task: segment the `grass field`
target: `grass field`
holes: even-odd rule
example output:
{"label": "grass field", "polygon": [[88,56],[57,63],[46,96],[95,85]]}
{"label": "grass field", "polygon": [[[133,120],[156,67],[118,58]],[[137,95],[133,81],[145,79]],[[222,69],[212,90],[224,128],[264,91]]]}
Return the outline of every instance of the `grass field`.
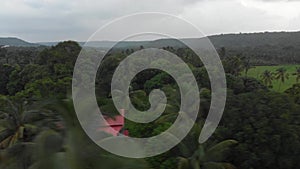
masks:
{"label": "grass field", "polygon": [[264,71],[267,70],[268,70],[275,73],[278,68],[284,67],[287,71],[289,75],[289,79],[286,80],[285,83],[279,84],[282,83],[278,80],[274,80],[273,83],[273,90],[282,92],[291,87],[292,87],[293,84],[296,84],[296,77],[293,75],[292,74],[296,72],[296,68],[299,67],[300,67],[300,65],[280,65],[278,66],[257,66],[253,68],[252,68],[248,71],[248,75],[249,77],[253,77],[258,79],[261,80],[261,76]]}

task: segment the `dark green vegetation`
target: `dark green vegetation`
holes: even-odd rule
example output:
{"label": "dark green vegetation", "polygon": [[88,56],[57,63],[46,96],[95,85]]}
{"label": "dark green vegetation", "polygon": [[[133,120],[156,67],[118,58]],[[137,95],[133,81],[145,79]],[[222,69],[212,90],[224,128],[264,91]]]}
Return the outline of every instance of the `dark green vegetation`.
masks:
{"label": "dark green vegetation", "polygon": [[[228,169],[238,168],[243,169],[297,169],[300,164],[299,158],[300,152],[300,85],[295,82],[292,87],[282,92],[270,89],[267,77],[268,72],[262,73],[266,77],[261,81],[250,76],[253,64],[253,59],[248,57],[247,53],[238,56],[229,54],[227,48],[218,48],[226,73],[228,92],[227,102],[223,118],[217,130],[207,142],[199,145],[198,138],[209,109],[211,96],[210,85],[206,70],[193,52],[186,48],[164,47],[164,49],[176,54],[188,64],[195,76],[201,91],[200,111],[195,125],[186,138],[179,144],[167,152],[158,156],[145,159],[128,159],[115,156],[101,149],[92,142],[82,130],[77,120],[70,97],[70,93],[73,67],[81,48],[78,43],[69,41],[58,44],[54,47],[38,50],[34,48],[21,49],[13,55],[23,58],[12,62],[2,62],[0,66],[1,75],[0,90],[1,97],[0,102],[0,169],[96,169],[100,168],[109,169],[123,168],[138,169]],[[170,127],[177,116],[180,104],[180,93],[177,85],[172,77],[160,70],[148,70],[140,73],[132,81],[130,91],[131,100],[137,109],[144,110],[149,109],[148,95],[151,90],[159,88],[164,91],[168,99],[167,107],[162,116],[153,122],[146,124],[140,124],[127,120],[125,126],[133,137],[149,137],[160,133]],[[118,49],[109,53],[102,62],[98,72],[96,83],[96,93],[100,109],[112,116],[117,113],[112,102],[110,90],[110,83],[114,70],[126,56],[138,49]],[[286,77],[284,69],[278,69],[277,74],[271,77],[280,81]],[[2,56],[7,59],[7,53],[1,48]],[[32,51],[29,53],[19,54],[27,50]],[[12,50],[8,48],[4,50]]]}

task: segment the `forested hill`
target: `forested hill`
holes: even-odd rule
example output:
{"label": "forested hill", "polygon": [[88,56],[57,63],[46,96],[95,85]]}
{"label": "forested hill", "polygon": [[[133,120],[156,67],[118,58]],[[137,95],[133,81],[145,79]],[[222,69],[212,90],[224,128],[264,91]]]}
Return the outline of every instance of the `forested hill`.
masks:
{"label": "forested hill", "polygon": [[268,32],[266,33],[262,33],[240,34],[230,34],[211,36],[209,37],[211,41],[217,49],[224,47],[226,51],[226,56],[238,55],[242,55],[251,58],[252,61],[257,64],[300,64],[300,32]]}
{"label": "forested hill", "polygon": [[[252,63],[258,65],[265,65],[288,64],[300,64],[300,32],[267,32],[263,33],[251,33],[229,34],[225,34],[209,36],[209,38],[218,51],[222,51],[222,55],[227,56],[239,55],[251,58]],[[154,47],[161,48],[165,47],[170,46],[174,48],[180,48],[184,45],[178,41],[171,39],[158,39],[160,40],[148,41],[127,41],[119,43],[114,47],[125,49],[137,49],[141,46],[148,47]],[[8,45],[13,46],[31,47],[41,45],[49,46],[53,46],[57,44],[57,42],[45,42],[37,44],[31,43],[15,38],[0,38],[0,46]],[[106,48],[110,46],[116,42],[110,41],[93,41],[86,44],[87,46],[94,47]],[[185,39],[185,41],[193,42],[195,39]],[[84,42],[79,42],[80,45],[84,45]]]}
{"label": "forested hill", "polygon": [[12,37],[8,37],[4,38],[3,37],[1,38],[0,36],[0,46],[8,46],[23,47],[32,47],[41,46],[38,44],[27,42],[21,39]]}
{"label": "forested hill", "polygon": [[[224,55],[227,56],[239,55],[251,58],[252,62],[257,65],[289,64],[300,64],[300,32],[266,32],[264,33],[250,33],[230,34],[214,35],[208,37],[212,43],[218,51],[223,50]],[[168,46],[178,47],[182,47],[182,44],[177,41],[168,39],[162,39],[160,40],[153,41],[146,45],[155,46],[155,47],[162,46],[166,46],[167,44],[171,44]],[[185,39],[185,41],[193,42],[196,39]]]}
{"label": "forested hill", "polygon": [[222,46],[233,48],[255,47],[264,46],[281,46],[281,48],[286,47],[295,46],[295,47],[300,45],[300,32],[267,32],[263,33],[251,33],[229,34],[225,34],[219,35],[209,36],[209,38],[216,47],[224,47]]}
{"label": "forested hill", "polygon": [[[239,55],[251,58],[252,63],[258,65],[266,65],[289,64],[300,64],[300,32],[265,32],[263,33],[250,33],[228,34],[214,35],[208,37],[211,41],[218,51],[223,50],[223,55],[228,56]],[[153,41],[132,41],[122,42],[117,45],[117,47],[122,48],[131,48],[136,49],[140,47],[141,45],[145,47],[156,47],[160,48],[170,46],[177,48],[183,47],[183,44],[178,41],[170,39],[160,39]],[[95,42],[90,42],[86,45],[93,47],[97,47],[96,46],[104,48],[111,45],[114,42],[108,41],[93,41]],[[193,42],[195,39],[185,39],[185,41]],[[82,45],[85,43],[81,42],[79,43]]]}
{"label": "forested hill", "polygon": [[[266,46],[281,47],[279,48],[289,49],[300,46],[300,32],[266,32],[262,33],[249,33],[229,34],[213,35],[208,37],[215,46],[217,48],[225,47],[232,48],[252,48]],[[181,44],[174,41],[170,39],[159,39],[161,40],[149,41],[132,41],[122,42],[122,45],[119,47],[138,47],[141,45],[149,46],[153,46],[153,45],[162,47],[167,45],[175,47],[181,47]],[[14,37],[2,38],[0,37],[0,46],[6,45],[13,46],[40,46],[38,45],[53,46],[59,42],[51,42],[31,43]],[[109,41],[93,41],[95,42],[90,42],[86,45],[93,47],[108,47],[115,42]],[[193,41],[193,38],[185,40],[189,41]],[[79,44],[84,45],[84,42],[79,42]]]}

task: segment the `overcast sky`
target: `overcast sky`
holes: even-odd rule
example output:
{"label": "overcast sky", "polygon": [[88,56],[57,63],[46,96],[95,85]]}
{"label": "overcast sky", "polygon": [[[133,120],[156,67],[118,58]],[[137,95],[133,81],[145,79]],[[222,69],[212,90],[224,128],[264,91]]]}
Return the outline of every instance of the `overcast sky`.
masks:
{"label": "overcast sky", "polygon": [[226,33],[274,31],[295,31],[300,30],[300,0],[0,0],[0,37],[7,37],[9,36],[18,37],[31,42],[46,41],[77,40],[85,40],[101,26],[108,22],[121,16],[139,12],[162,12],[169,13],[184,18],[197,26],[207,35]]}

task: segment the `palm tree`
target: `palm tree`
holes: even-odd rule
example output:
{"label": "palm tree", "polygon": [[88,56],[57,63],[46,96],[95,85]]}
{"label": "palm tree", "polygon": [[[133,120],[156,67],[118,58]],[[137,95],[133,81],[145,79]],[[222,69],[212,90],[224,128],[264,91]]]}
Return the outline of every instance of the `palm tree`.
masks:
{"label": "palm tree", "polygon": [[296,76],[296,82],[298,83],[300,79],[300,67],[297,67],[296,70],[296,72],[292,74],[295,76]]}
{"label": "palm tree", "polygon": [[6,148],[10,147],[19,142],[26,142],[31,140],[25,135],[29,132],[35,132],[38,130],[38,126],[46,126],[43,124],[49,124],[53,119],[53,112],[42,108],[42,104],[30,104],[26,101],[17,101],[15,102],[5,97],[3,97],[0,99],[4,102],[0,109],[0,125],[3,129],[0,132],[0,148]]}
{"label": "palm tree", "polygon": [[6,97],[0,97],[0,127],[1,125],[0,134],[0,168],[4,167],[20,169],[28,168],[30,164],[32,154],[32,150],[34,146],[33,138],[38,134],[42,127],[42,126],[46,128],[51,122],[53,120],[52,116],[52,112],[42,108],[43,104],[30,104],[25,101],[15,101],[11,100]]}
{"label": "palm tree", "polygon": [[281,85],[281,84],[285,82],[285,80],[289,78],[289,74],[288,74],[286,69],[282,67],[276,70],[275,79],[280,80],[280,82],[278,90],[280,91]]}
{"label": "palm tree", "polygon": [[261,77],[264,84],[268,87],[272,87],[272,82],[274,79],[273,73],[271,71],[267,70],[266,70],[262,73]]}
{"label": "palm tree", "polygon": [[233,165],[225,161],[229,154],[232,147],[237,145],[238,143],[237,141],[229,139],[218,143],[212,146],[207,146],[207,144],[198,144],[198,138],[205,120],[203,119],[195,123],[189,134],[188,134],[184,140],[179,143],[176,147],[176,152],[180,152],[180,154],[177,159],[178,159],[178,164],[177,168],[180,169],[236,169]]}
{"label": "palm tree", "polygon": [[225,160],[226,156],[226,155],[230,149],[232,147],[238,143],[237,141],[233,140],[225,140],[209,148],[205,151],[205,149],[203,145],[199,145],[198,149],[189,157],[178,157],[179,162],[178,165],[178,169],[230,169],[235,169],[236,167],[229,163],[223,162],[221,161]]}
{"label": "palm tree", "polygon": [[253,68],[253,67],[250,62],[250,59],[244,59],[243,64],[244,70],[245,68],[245,76],[247,77],[249,69]]}
{"label": "palm tree", "polygon": [[228,57],[224,62],[224,66],[226,73],[229,73],[235,76],[239,76],[242,71],[244,68],[243,62],[243,58],[239,56],[234,56],[232,57]]}

